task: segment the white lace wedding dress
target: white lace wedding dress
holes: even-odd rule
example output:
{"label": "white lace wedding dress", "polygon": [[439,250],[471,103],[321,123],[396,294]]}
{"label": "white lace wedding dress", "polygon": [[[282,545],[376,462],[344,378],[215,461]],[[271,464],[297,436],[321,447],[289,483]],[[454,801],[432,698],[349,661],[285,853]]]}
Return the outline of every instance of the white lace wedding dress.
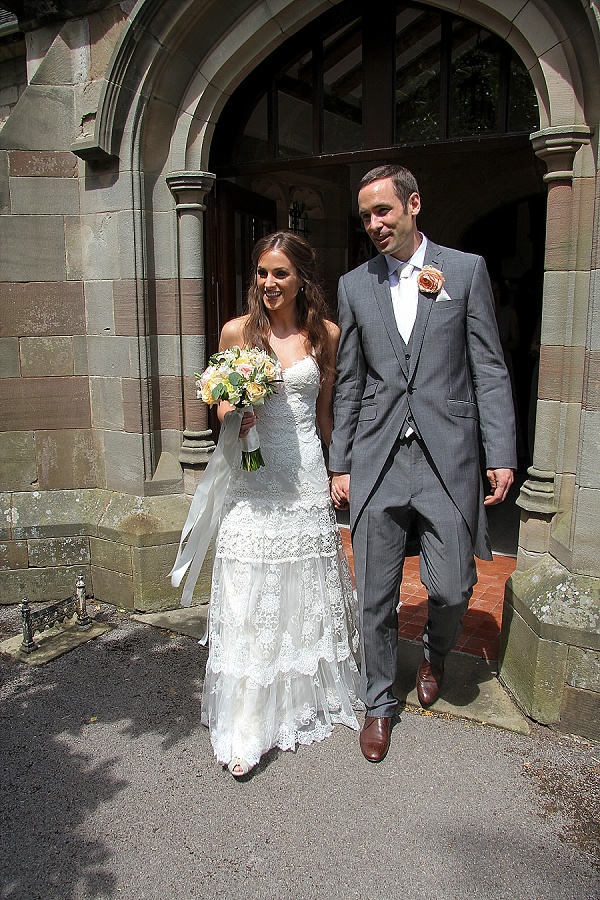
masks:
{"label": "white lace wedding dress", "polygon": [[315,425],[315,409],[320,373],[312,357],[306,357],[284,371],[283,382],[259,411],[258,428],[265,467],[249,474],[235,464],[224,506],[215,551],[209,621],[209,652],[202,702],[202,722],[208,726],[216,759],[225,765],[238,756],[253,766],[272,746],[286,750],[328,737],[335,722],[359,729],[354,709],[359,709],[355,599],[349,572],[329,494],[327,474]]}

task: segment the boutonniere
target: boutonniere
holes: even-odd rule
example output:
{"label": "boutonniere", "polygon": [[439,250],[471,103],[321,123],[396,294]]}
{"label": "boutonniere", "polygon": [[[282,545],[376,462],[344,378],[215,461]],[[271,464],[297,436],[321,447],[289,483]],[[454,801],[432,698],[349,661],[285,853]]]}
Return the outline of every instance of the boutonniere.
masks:
{"label": "boutonniere", "polygon": [[420,272],[417,279],[417,283],[420,291],[426,294],[438,294],[444,285],[445,280],[442,272],[433,266],[425,266]]}

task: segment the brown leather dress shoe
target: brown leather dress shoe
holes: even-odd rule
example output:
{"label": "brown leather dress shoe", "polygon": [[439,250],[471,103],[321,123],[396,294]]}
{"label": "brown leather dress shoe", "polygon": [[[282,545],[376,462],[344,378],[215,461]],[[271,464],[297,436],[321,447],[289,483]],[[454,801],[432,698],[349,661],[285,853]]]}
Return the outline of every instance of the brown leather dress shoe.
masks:
{"label": "brown leather dress shoe", "polygon": [[424,656],[417,672],[416,684],[418,699],[423,707],[431,706],[438,698],[443,679],[444,669],[443,662],[441,666],[432,665]]}
{"label": "brown leather dress shoe", "polygon": [[363,755],[369,762],[379,762],[383,760],[387,753],[390,745],[391,723],[391,717],[380,718],[367,715],[360,733],[359,741]]}

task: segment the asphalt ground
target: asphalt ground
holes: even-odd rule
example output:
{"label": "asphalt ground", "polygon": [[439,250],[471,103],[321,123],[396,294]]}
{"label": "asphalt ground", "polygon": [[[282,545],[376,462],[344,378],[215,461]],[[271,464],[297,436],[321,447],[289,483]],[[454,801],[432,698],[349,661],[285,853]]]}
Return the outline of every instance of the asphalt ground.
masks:
{"label": "asphalt ground", "polygon": [[[178,898],[316,898],[376,900],[380,898],[526,900],[597,900],[600,896],[599,812],[600,746],[532,724],[529,734],[515,733],[447,713],[427,714],[404,707],[393,730],[391,751],[380,765],[368,764],[360,755],[356,733],[339,725],[327,741],[288,754],[272,750],[246,779],[237,781],[214,761],[207,731],[200,723],[200,700],[206,651],[191,637],[137,622],[113,608],[98,604],[92,613],[112,629],[45,665],[32,667],[7,656],[0,657],[0,897],[21,900],[69,898]],[[19,633],[18,608],[0,608],[0,639]]]}

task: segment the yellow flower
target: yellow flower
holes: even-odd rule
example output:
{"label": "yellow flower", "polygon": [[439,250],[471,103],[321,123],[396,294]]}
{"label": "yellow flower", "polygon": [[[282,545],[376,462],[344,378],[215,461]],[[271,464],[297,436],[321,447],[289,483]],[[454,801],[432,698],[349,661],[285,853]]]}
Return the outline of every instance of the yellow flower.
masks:
{"label": "yellow flower", "polygon": [[265,376],[268,381],[272,381],[280,377],[279,364],[269,358],[264,362],[263,371]]}
{"label": "yellow flower", "polygon": [[267,389],[264,385],[253,382],[249,382],[246,387],[246,392],[248,399],[252,405],[258,405],[262,404],[267,393]]}
{"label": "yellow flower", "polygon": [[216,402],[212,394],[213,388],[223,381],[222,377],[216,373],[214,373],[202,384],[201,395],[201,399],[211,407]]}

